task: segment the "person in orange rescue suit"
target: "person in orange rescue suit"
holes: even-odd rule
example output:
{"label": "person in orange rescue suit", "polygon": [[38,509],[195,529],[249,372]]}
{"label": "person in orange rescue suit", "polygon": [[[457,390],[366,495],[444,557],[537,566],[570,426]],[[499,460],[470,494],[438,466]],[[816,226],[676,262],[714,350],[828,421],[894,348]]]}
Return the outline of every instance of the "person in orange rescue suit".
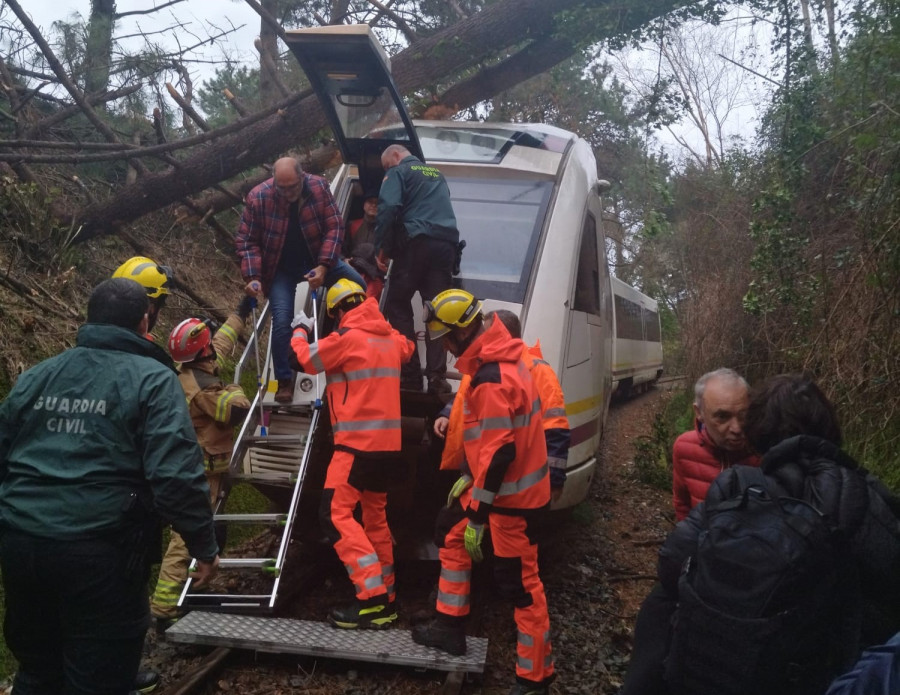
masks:
{"label": "person in orange rescue suit", "polygon": [[705,499],[707,491],[714,479],[724,470],[738,464],[758,466],[760,459],[750,450],[743,432],[743,422],[749,403],[749,388],[747,383],[735,370],[721,368],[702,375],[695,383],[695,428],[677,437],[673,447],[673,499],[676,521],[685,520],[692,508]]}
{"label": "person in orange rescue suit", "polygon": [[[210,502],[214,509],[226,477],[233,447],[234,427],[244,420],[252,404],[238,384],[224,384],[219,375],[219,369],[224,359],[231,355],[244,329],[245,321],[251,310],[253,299],[245,296],[236,310],[213,335],[209,321],[189,317],[173,329],[168,340],[168,348],[173,360],[180,363],[179,379],[187,400],[191,421],[203,452],[205,473],[210,491]],[[179,617],[177,602],[188,576],[190,556],[182,538],[173,531],[161,565],[155,590],[151,600],[151,611],[158,631],[164,630]]]}
{"label": "person in orange rescue suit", "polygon": [[[539,341],[533,346],[525,346],[521,357],[534,381],[541,400],[541,413],[548,458],[552,499],[557,499],[561,494],[565,483],[570,439],[570,431],[565,409],[564,395],[555,372],[549,364],[544,361]],[[463,375],[456,396],[443,408],[434,424],[434,433],[445,440],[440,470],[459,470],[463,462],[463,428],[464,418],[461,394],[465,394],[471,381],[471,376]],[[514,312],[502,309],[486,314],[485,319],[495,316],[502,321],[513,338],[521,338],[521,325],[518,317]]]}
{"label": "person in orange rescue suit", "polygon": [[[365,290],[355,282],[340,278],[326,294],[326,310],[335,320],[336,330],[312,344],[313,321],[302,312],[294,317],[291,347],[303,372],[326,374],[326,394],[334,436],[334,453],[327,470],[319,517],[355,588],[356,599],[352,604],[331,609],[328,619],[338,628],[386,628],[396,621],[392,536],[386,518],[387,485],[394,476],[397,455],[401,448],[400,407],[400,369],[416,349],[414,344],[390,326],[381,313],[375,298],[367,298]],[[358,504],[361,508],[362,525],[353,516]]]}
{"label": "person in orange rescue suit", "polygon": [[146,289],[149,301],[147,338],[153,341],[152,331],[169,294],[169,287],[174,276],[170,267],[160,265],[151,259],[143,256],[137,256],[129,259],[119,266],[111,276],[115,278],[122,277],[136,281]]}
{"label": "person in orange rescue suit", "polygon": [[427,329],[433,339],[442,339],[447,350],[457,358],[456,368],[472,379],[462,399],[464,418],[464,458],[470,470],[470,481],[463,476],[451,491],[447,507],[440,512],[436,534],[441,564],[435,620],[412,628],[413,641],[458,655],[466,653],[465,620],[468,614],[472,563],[483,559],[482,542],[486,526],[490,527],[494,553],[494,573],[501,593],[512,601],[518,631],[516,681],[510,695],[546,695],[555,674],[551,650],[549,617],[544,589],[538,573],[538,549],[528,526],[537,511],[547,508],[551,499],[546,447],[537,387],[521,357],[525,346],[522,340],[513,338],[501,320],[484,321],[481,302],[464,290],[453,289],[442,292],[426,305],[428,313]]}

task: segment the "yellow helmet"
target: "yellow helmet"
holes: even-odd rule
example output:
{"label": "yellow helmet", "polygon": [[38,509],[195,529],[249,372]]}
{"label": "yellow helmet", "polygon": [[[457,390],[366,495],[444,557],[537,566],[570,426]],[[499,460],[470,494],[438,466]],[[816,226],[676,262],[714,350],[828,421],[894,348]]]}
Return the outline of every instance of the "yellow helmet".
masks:
{"label": "yellow helmet", "polygon": [[360,285],[352,281],[345,278],[341,278],[334,283],[328,290],[326,297],[326,310],[329,316],[333,316],[335,308],[340,304],[352,297],[359,297],[361,301],[366,299],[366,293]]}
{"label": "yellow helmet", "polygon": [[425,302],[427,328],[429,336],[432,340],[442,337],[455,328],[465,328],[482,312],[482,302],[478,300],[469,292],[459,289],[449,289],[438,294],[433,300]]}
{"label": "yellow helmet", "polygon": [[134,280],[146,288],[148,297],[155,298],[170,294],[167,286],[173,274],[170,268],[159,265],[154,261],[146,257],[137,256],[131,258],[117,268],[112,277],[116,278],[120,277]]}

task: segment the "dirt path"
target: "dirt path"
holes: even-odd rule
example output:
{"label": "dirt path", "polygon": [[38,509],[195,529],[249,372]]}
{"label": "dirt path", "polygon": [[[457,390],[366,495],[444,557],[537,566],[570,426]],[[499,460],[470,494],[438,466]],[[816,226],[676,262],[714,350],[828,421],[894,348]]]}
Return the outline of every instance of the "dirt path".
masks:
{"label": "dirt path", "polygon": [[[632,629],[636,612],[654,577],[657,548],[672,526],[671,500],[668,492],[649,489],[633,480],[634,439],[649,433],[655,414],[661,410],[670,394],[659,389],[612,408],[602,449],[600,469],[588,500],[549,528],[541,545],[541,570],[550,608],[558,678],[553,693],[595,695],[617,692],[630,652]],[[215,680],[199,692],[250,695],[300,693],[331,695],[352,693],[409,695],[440,692],[441,674],[284,655],[272,655],[236,652]],[[489,638],[488,663],[484,678],[464,684],[462,692],[473,695],[506,695],[514,679],[515,635],[511,606],[487,590],[481,634]],[[149,635],[145,665],[161,670],[167,689],[194,667],[210,649],[167,644]],[[338,592],[330,581],[321,590],[331,598]],[[433,580],[426,576],[425,587]]]}

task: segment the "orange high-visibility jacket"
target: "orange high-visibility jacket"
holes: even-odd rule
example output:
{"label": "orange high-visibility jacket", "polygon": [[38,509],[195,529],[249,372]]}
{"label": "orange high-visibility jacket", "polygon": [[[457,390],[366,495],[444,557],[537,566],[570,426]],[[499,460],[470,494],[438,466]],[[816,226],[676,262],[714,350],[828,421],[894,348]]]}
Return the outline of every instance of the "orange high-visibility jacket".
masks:
{"label": "orange high-visibility jacket", "polygon": [[381,313],[375,300],[369,297],[363,303],[344,314],[336,331],[309,346],[305,330],[299,327],[294,332],[291,345],[303,370],[308,373],[326,372],[326,391],[336,447],[356,453],[398,452],[401,447],[400,408],[400,367],[412,356],[414,344],[390,326]]}
{"label": "orange high-visibility jacket", "polygon": [[[523,361],[528,368],[540,396],[542,424],[548,455],[548,461],[551,471],[551,482],[555,486],[554,474],[561,478],[559,485],[564,484],[570,438],[569,424],[565,412],[565,405],[563,392],[555,373],[550,365],[543,358],[539,341],[533,346],[524,348],[521,356]],[[463,439],[464,430],[463,401],[471,380],[471,375],[463,375],[450,411],[448,427],[440,466],[441,470],[459,470],[464,460]]]}
{"label": "orange high-visibility jacket", "polygon": [[465,457],[473,476],[472,499],[466,514],[475,521],[484,522],[489,512],[510,513],[544,507],[551,501],[546,447],[541,419],[540,400],[535,384],[521,358],[524,344],[520,339],[513,339],[501,321],[494,321],[469,347],[455,363],[460,372],[471,376],[470,386],[463,399]]}

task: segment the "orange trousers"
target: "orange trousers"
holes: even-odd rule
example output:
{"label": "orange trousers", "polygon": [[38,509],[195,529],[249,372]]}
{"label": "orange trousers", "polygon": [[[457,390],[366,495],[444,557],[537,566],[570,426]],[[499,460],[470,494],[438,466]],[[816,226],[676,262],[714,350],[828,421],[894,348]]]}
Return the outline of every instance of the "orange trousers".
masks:
{"label": "orange trousers", "polygon": [[[337,450],[334,454],[327,470],[320,515],[323,524],[329,531],[339,558],[343,562],[356,591],[356,598],[361,601],[366,601],[386,594],[389,601],[395,600],[395,583],[393,563],[393,542],[386,515],[387,493],[359,489],[349,482],[355,458],[353,453]],[[361,508],[362,525],[353,516],[358,504]]]}
{"label": "orange trousers", "polygon": [[[517,627],[517,655],[516,676],[521,679],[541,684],[550,682],[555,673],[551,647],[549,614],[543,586],[538,573],[538,548],[529,538],[527,521],[524,517],[491,513],[488,521],[494,552],[494,576],[502,596],[514,604],[514,617]],[[439,519],[438,541],[441,566],[436,607],[438,612],[449,616],[462,617],[469,614],[472,561],[464,546],[464,532],[468,522],[459,506],[454,503],[453,509],[442,512],[446,533],[442,533]],[[449,523],[448,515],[455,513],[455,523]]]}

